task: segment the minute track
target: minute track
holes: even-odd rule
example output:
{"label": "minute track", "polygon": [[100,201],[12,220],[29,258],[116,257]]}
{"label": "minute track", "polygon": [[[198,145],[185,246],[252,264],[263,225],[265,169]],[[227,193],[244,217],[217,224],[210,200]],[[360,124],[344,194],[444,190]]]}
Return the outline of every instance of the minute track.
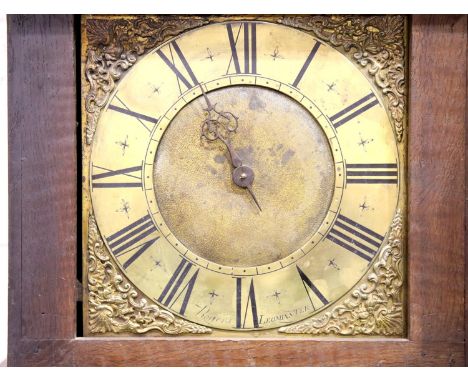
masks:
{"label": "minute track", "polygon": [[[226,83],[226,79],[237,79],[237,84],[241,78],[249,79],[256,78],[252,83],[244,83],[245,86],[255,86],[255,83],[265,85],[277,90],[279,88],[282,93],[290,97],[289,90],[293,88],[288,83],[282,83],[272,78],[265,77],[260,75],[251,76],[237,75],[229,75],[231,76],[215,78],[203,84],[192,90],[188,90],[180,96],[177,102],[168,107],[168,112],[174,109],[174,105],[180,105],[177,107],[181,110],[184,106],[180,103],[182,99],[185,104],[192,102],[193,98],[193,92],[199,89],[195,97],[199,96],[203,96],[200,86],[209,91],[213,91],[217,89],[221,89],[228,86],[231,82]],[[229,275],[249,275],[253,276],[272,273],[279,269],[289,266],[301,258],[299,254],[291,261],[285,261],[282,265],[279,261],[269,267],[267,266],[247,268],[246,274],[241,267],[236,271],[226,270],[222,266],[222,272],[216,264],[208,265],[204,262],[200,262],[191,257],[187,257],[188,260],[192,261],[202,268],[208,269],[212,272]],[[314,112],[316,117],[321,117],[325,122],[324,113],[313,104],[305,95],[301,95],[301,104],[310,112]],[[157,147],[162,139],[155,140],[153,135],[150,139],[150,145],[148,146],[147,153],[157,151]],[[320,237],[324,235],[320,231],[315,234],[316,238],[310,240],[315,245],[320,242]],[[330,139],[336,139],[333,130],[329,129]],[[341,189],[344,184],[337,182],[337,190]],[[160,133],[156,126],[153,134],[164,134],[164,132]],[[333,145],[340,151],[338,141]],[[147,194],[148,204],[151,199],[151,194]],[[310,252],[310,248],[304,253],[305,257]],[[207,107],[206,102],[202,102],[203,108]],[[147,157],[146,162],[150,163],[151,159]],[[158,210],[152,214],[160,214]],[[340,159],[337,164],[343,163]],[[173,243],[170,244],[176,249]],[[296,98],[295,102],[300,102]],[[163,118],[167,115],[163,114]],[[166,222],[163,226],[167,226]]]}

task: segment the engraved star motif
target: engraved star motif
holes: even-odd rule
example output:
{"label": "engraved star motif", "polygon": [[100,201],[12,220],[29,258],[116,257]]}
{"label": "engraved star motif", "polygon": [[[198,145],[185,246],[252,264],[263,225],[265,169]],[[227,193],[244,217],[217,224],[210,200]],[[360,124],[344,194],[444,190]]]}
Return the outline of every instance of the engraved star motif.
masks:
{"label": "engraved star motif", "polygon": [[279,291],[275,290],[275,291],[271,296],[271,297],[275,297],[276,300],[279,305],[280,303],[280,299],[279,297],[281,294]]}
{"label": "engraved star motif", "polygon": [[125,213],[125,214],[129,220],[129,212],[131,208],[130,208],[129,204],[126,200],[122,199],[121,200],[121,207],[115,211],[118,212]]}
{"label": "engraved star motif", "polygon": [[372,140],[374,139],[363,139],[361,135],[361,133],[359,133],[360,141],[358,142],[358,146],[363,146],[361,147],[365,150],[363,151],[367,151],[366,149],[366,145],[374,141]]}
{"label": "engraved star motif", "polygon": [[125,141],[117,141],[115,142],[116,144],[121,146],[122,150],[122,156],[126,155],[125,154],[125,150],[129,147],[128,140],[128,134],[125,139]]}
{"label": "engraved star motif", "polygon": [[330,258],[328,265],[329,266],[330,266],[336,269],[336,270],[340,270],[340,267],[336,264],[335,259],[335,258],[331,259]]}
{"label": "engraved star motif", "polygon": [[212,299],[219,296],[214,289],[213,291],[209,292],[209,294]]}
{"label": "engraved star motif", "polygon": [[360,204],[359,207],[361,209],[361,213],[362,212],[369,209],[369,205],[367,203],[365,199],[363,202],[363,203]]}
{"label": "engraved star motif", "polygon": [[273,54],[270,54],[270,55],[273,59],[273,61],[276,61],[277,58],[281,59],[285,58],[283,57],[279,54],[279,49],[277,45],[274,50]]}
{"label": "engraved star motif", "polygon": [[152,95],[157,94],[158,94],[159,96],[160,92],[161,85],[156,86],[150,82],[147,83],[151,89]]}
{"label": "engraved star motif", "polygon": [[205,59],[209,59],[211,62],[214,61],[214,56],[216,55],[213,55],[213,54],[209,48],[206,48],[207,53],[207,57],[206,55]]}

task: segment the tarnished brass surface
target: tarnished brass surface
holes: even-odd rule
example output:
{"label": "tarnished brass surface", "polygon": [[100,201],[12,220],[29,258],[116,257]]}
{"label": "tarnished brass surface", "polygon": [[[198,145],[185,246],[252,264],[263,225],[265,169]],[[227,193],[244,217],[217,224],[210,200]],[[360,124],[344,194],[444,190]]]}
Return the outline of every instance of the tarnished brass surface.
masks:
{"label": "tarnished brass surface", "polygon": [[228,110],[240,117],[237,132],[230,134],[232,145],[244,164],[252,168],[255,173],[253,188],[263,211],[258,210],[248,192],[234,184],[232,178],[232,166],[227,149],[221,141],[209,143],[200,138],[200,127],[206,106],[203,97],[199,97],[184,107],[171,122],[162,139],[158,149],[154,171],[155,192],[160,211],[170,230],[188,249],[206,259],[223,265],[234,266],[246,266],[261,265],[282,259],[304,245],[308,237],[317,231],[328,210],[335,182],[333,160],[329,145],[321,127],[309,113],[293,99],[272,90],[256,87],[237,86],[220,89],[209,93],[210,99],[224,110]]}
{"label": "tarnished brass surface", "polygon": [[120,273],[118,268],[112,263],[111,258],[102,240],[93,215],[89,215],[89,220],[87,272],[88,276],[89,304],[88,329],[91,334],[120,333],[134,332],[139,334],[154,331],[172,335],[189,334],[203,334],[210,333],[211,329],[180,318],[154,304],[149,303]]}
{"label": "tarnished brass surface", "polygon": [[[83,248],[97,231],[110,254],[96,278],[86,250],[84,274],[94,295],[84,296],[85,333],[142,333],[155,329],[167,333],[212,331],[212,335],[221,336],[305,334],[365,335],[403,335],[405,331],[405,266],[406,146],[405,19],[400,16],[236,16],[230,17],[88,16],[83,18],[83,119],[87,125],[83,132]],[[239,128],[229,136],[229,144],[253,173],[252,191],[258,199],[258,207],[246,189],[236,186],[232,179],[233,166],[225,143],[200,141],[204,102],[199,88],[188,91],[156,53],[159,49],[191,80],[174,49],[163,44],[174,37],[211,100],[239,117]],[[369,263],[328,239],[332,228],[350,236],[338,226],[344,222],[340,215],[385,238]],[[245,35],[239,20],[266,22],[257,28],[257,73],[235,73],[232,64],[226,73],[226,65],[232,61],[225,24],[215,24],[232,20],[240,62],[245,58],[242,49]],[[397,164],[398,184],[346,184],[346,164],[380,164]],[[333,127],[332,116],[371,91],[380,103],[341,127]],[[158,230],[141,238],[126,229],[129,239],[119,236],[125,242],[135,241],[127,252],[115,254],[113,236],[146,215]],[[291,86],[317,40],[321,42],[319,53],[301,79],[299,89]],[[159,120],[155,126],[109,109],[110,103]],[[108,188],[90,187],[95,175],[98,183],[109,181],[124,184],[141,177],[142,187]],[[135,299],[122,305],[116,300],[129,298],[105,273],[115,280],[127,280]],[[140,166],[142,171],[101,178],[107,172]],[[352,233],[351,247],[370,244]],[[96,309],[110,302],[116,316]],[[323,299],[300,277],[299,269],[322,295]],[[352,172],[379,171],[370,167]],[[147,298],[152,304],[136,303]]]}
{"label": "tarnished brass surface", "polygon": [[405,330],[404,321],[403,292],[402,288],[404,283],[403,275],[404,265],[402,261],[402,240],[404,232],[403,218],[399,210],[393,220],[387,245],[382,248],[366,280],[338,303],[332,309],[300,323],[280,328],[278,332],[290,334],[339,334],[348,336],[360,335],[403,336]]}

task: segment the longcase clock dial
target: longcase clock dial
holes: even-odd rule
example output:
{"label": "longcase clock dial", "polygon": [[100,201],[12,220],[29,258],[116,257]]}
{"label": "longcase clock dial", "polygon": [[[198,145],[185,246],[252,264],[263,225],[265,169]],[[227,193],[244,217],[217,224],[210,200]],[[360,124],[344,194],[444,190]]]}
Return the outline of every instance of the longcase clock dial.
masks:
{"label": "longcase clock dial", "polygon": [[108,250],[128,280],[156,304],[190,321],[213,328],[232,331],[260,330],[276,328],[303,320],[325,309],[349,292],[366,273],[384,244],[401,195],[402,166],[394,132],[380,93],[353,63],[327,43],[296,29],[273,23],[254,21],[233,21],[207,25],[182,34],[145,54],[120,80],[100,116],[91,149],[89,173],[92,206],[98,226]]}

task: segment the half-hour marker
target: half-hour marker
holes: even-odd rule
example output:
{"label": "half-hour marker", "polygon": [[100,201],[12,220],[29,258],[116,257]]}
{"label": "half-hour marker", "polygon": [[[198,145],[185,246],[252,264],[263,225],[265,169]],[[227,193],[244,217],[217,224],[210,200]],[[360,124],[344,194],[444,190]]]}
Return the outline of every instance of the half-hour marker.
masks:
{"label": "half-hour marker", "polygon": [[[239,23],[239,27],[235,36],[234,37],[233,24],[228,22],[226,25],[231,52],[231,56],[226,73],[228,74],[232,63],[236,73],[239,74],[243,73],[246,74],[257,74],[257,54],[256,23],[248,22]],[[238,40],[241,30],[243,30],[243,67],[241,70],[241,64],[239,58],[239,52],[237,45]]]}
{"label": "half-hour marker", "polygon": [[333,124],[335,128],[337,128],[342,125],[346,123],[359,115],[373,107],[379,104],[379,103],[373,92],[372,92],[367,95],[359,100],[350,105],[341,111],[328,118]]}
{"label": "half-hour marker", "polygon": [[366,146],[374,141],[374,139],[370,138],[363,139],[363,138],[360,132],[359,134],[360,140],[358,143],[358,146],[361,146],[365,152],[367,152],[366,147]]}
{"label": "half-hour marker", "polygon": [[328,301],[320,291],[314,284],[305,274],[300,267],[296,265],[296,267],[302,282],[307,294],[313,308],[315,310],[316,308],[313,302],[313,299],[310,293],[311,291],[320,301],[324,305],[328,304]]}
{"label": "half-hour marker", "polygon": [[349,184],[398,184],[398,172],[396,163],[368,164],[348,164],[346,166],[346,182]]}
{"label": "half-hour marker", "polygon": [[[172,41],[169,45],[168,44],[172,60],[172,61],[163,53],[161,49],[157,50],[156,52],[169,68],[173,71],[177,78],[177,80],[183,83],[187,89],[191,89],[199,83],[187,60],[186,59],[176,41]],[[182,68],[178,68],[175,63],[172,52],[172,49],[174,49],[178,57],[190,79],[187,78],[186,75],[182,74]],[[180,89],[180,90],[182,94],[182,90]]]}
{"label": "half-hour marker", "polygon": [[214,59],[215,55],[211,52],[210,48],[206,48],[207,53],[207,57],[206,55],[205,59],[209,59],[212,62]]}
{"label": "half-hour marker", "polygon": [[210,299],[213,299],[219,296],[216,292],[217,291],[213,290],[207,294],[211,295],[210,296]]}
{"label": "half-hour marker", "polygon": [[[370,209],[371,208],[369,204],[367,202],[366,197],[364,197],[364,201],[363,202],[359,204],[359,209],[361,210],[361,214],[362,213]],[[371,209],[374,210],[374,208]]]}
{"label": "half-hour marker", "polygon": [[[132,110],[116,95],[113,100],[113,103],[109,104],[108,109],[136,118],[148,132],[152,130],[142,121],[146,121],[155,124],[159,121],[157,120],[159,119],[139,113]],[[114,100],[118,101],[120,105],[116,105]]]}
{"label": "half-hour marker", "polygon": [[305,73],[316,54],[321,44],[321,43],[317,41],[313,47],[297,76],[293,83],[292,82],[292,86],[297,87],[299,83],[302,79]]}
{"label": "half-hour marker", "polygon": [[275,298],[277,303],[280,304],[281,302],[280,303],[280,298],[281,292],[280,292],[276,290],[275,291],[271,296],[272,297],[274,297]]}
{"label": "half-hour marker", "polygon": [[250,308],[252,319],[252,324],[254,328],[259,328],[259,324],[258,315],[254,285],[253,279],[251,279],[249,290],[245,304],[245,309],[243,308],[242,303],[242,278],[236,276],[236,328],[246,328],[247,314]]}
{"label": "half-hour marker", "polygon": [[330,84],[327,83],[327,85],[326,83],[327,89],[328,92],[332,91],[336,91],[335,90],[336,83],[334,82],[333,82]]}
{"label": "half-hour marker", "polygon": [[276,59],[284,59],[284,57],[279,54],[279,48],[280,47],[276,46],[272,54],[269,55],[272,57],[273,61],[276,61]]}
{"label": "half-hour marker", "polygon": [[187,276],[191,271],[193,264],[183,258],[163,290],[158,299],[159,302],[170,308],[177,302],[183,293],[185,293],[179,312],[180,314],[184,315],[192,292],[198,275],[199,269],[197,269],[182,288],[182,285]]}
{"label": "half-hour marker", "polygon": [[114,256],[119,257],[131,251],[135,251],[123,265],[124,270],[143,254],[159,237],[154,237],[145,242],[141,242],[152,234],[158,230],[154,225],[149,214],[148,214],[123,228],[110,236],[105,237]]}
{"label": "half-hour marker", "polygon": [[125,154],[126,149],[130,146],[128,142],[128,134],[123,142],[123,140],[117,141],[114,143],[120,146],[122,150],[122,156],[126,155]]}
{"label": "half-hour marker", "polygon": [[371,261],[385,238],[383,236],[340,214],[339,214],[332,228],[329,232],[326,238],[334,243],[366,260]]}
{"label": "half-hour marker", "polygon": [[124,213],[127,217],[128,220],[129,218],[129,212],[131,208],[130,207],[129,202],[123,199],[121,199],[121,207],[115,211],[117,212]]}
{"label": "half-hour marker", "polygon": [[[91,179],[93,188],[123,188],[142,187],[141,175],[142,167],[141,165],[117,170],[112,170],[92,164],[93,172]],[[101,170],[101,173],[95,173],[95,169]],[[108,178],[113,178],[110,182]],[[126,179],[130,178],[130,180]]]}
{"label": "half-hour marker", "polygon": [[340,269],[340,268],[337,263],[336,264],[335,258],[329,260],[328,265],[330,267],[332,267],[339,271]]}

